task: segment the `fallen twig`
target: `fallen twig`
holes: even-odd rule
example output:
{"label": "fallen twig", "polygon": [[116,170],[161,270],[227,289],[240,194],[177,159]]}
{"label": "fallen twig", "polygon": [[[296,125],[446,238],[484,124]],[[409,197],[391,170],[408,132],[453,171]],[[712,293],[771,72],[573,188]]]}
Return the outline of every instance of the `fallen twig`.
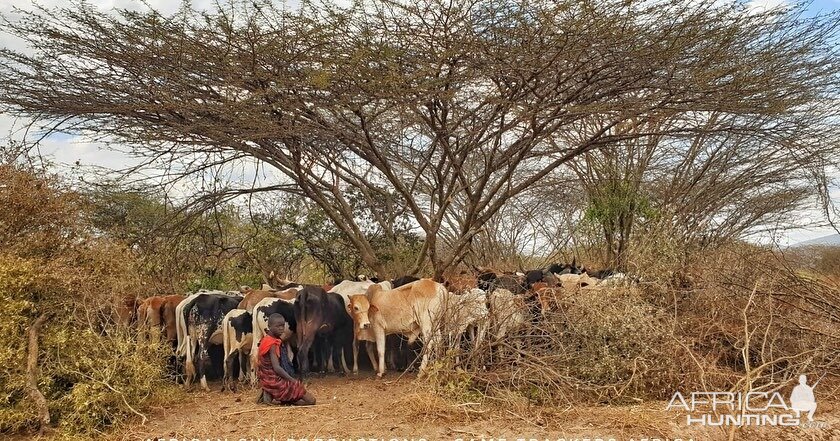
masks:
{"label": "fallen twig", "polygon": [[[226,413],[219,416],[223,417],[258,411],[265,410],[277,410],[284,409],[288,410],[297,409],[304,409],[313,407],[315,406],[296,406],[289,405],[285,406],[269,406],[251,409],[248,409],[234,412]],[[317,407],[326,407],[330,406],[330,404],[321,404]]]}

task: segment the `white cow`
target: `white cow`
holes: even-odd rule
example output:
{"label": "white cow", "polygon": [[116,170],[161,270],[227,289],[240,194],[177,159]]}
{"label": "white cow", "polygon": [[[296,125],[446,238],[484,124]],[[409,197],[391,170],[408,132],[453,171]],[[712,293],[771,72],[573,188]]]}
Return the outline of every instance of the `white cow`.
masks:
{"label": "white cow", "polygon": [[[369,280],[358,281],[344,280],[329,290],[329,292],[336,293],[342,296],[345,302],[345,306],[349,305],[349,298],[351,295],[364,294],[370,286],[375,284]],[[390,280],[377,283],[385,291],[390,291],[392,287]]]}
{"label": "white cow", "polygon": [[447,330],[455,343],[457,343],[465,332],[469,331],[474,345],[478,345],[483,339],[485,335],[487,327],[487,322],[489,318],[489,311],[487,307],[487,296],[485,292],[478,288],[473,288],[461,294],[450,294],[447,299]]}
{"label": "white cow", "polygon": [[524,327],[528,322],[529,313],[523,298],[514,294],[510,291],[506,289],[496,289],[489,295],[490,311],[490,320],[495,331],[493,336],[496,340],[500,340],[510,332]]}

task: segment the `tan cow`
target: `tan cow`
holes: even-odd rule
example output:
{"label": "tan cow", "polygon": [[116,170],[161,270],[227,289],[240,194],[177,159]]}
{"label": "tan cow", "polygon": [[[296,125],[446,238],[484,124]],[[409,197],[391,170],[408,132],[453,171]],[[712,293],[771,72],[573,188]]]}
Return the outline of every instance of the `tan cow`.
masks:
{"label": "tan cow", "polygon": [[384,291],[380,285],[373,285],[368,288],[365,297],[353,296],[353,303],[349,307],[349,311],[354,320],[354,328],[359,330],[353,334],[361,334],[362,338],[368,339],[370,335],[360,331],[370,330],[376,343],[378,359],[377,366],[377,376],[381,378],[385,371],[385,352],[386,334],[401,334],[407,336],[410,345],[421,335],[425,344],[420,367],[420,375],[424,375],[429,353],[435,349],[440,338],[439,333],[435,328],[440,318],[448,292],[444,286],[430,279],[422,279],[389,291]]}
{"label": "tan cow", "polygon": [[138,337],[142,341],[150,340],[155,341],[159,339],[162,326],[162,311],[164,300],[164,296],[153,296],[142,301],[137,311],[138,319],[137,323],[138,327]]}

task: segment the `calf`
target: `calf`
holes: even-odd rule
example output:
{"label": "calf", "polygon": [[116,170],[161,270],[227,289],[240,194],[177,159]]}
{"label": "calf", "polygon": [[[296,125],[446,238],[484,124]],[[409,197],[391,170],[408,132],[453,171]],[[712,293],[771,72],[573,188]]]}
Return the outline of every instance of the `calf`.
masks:
{"label": "calf", "polygon": [[462,272],[462,273],[448,277],[443,284],[452,292],[455,293],[463,293],[477,287],[477,281],[475,276],[468,274]]}
{"label": "calf", "polygon": [[439,319],[448,294],[444,286],[429,279],[423,279],[388,291],[383,291],[381,286],[375,285],[369,288],[365,297],[355,297],[352,313],[355,325],[361,331],[371,328],[378,353],[377,376],[381,378],[385,371],[385,337],[389,334],[402,334],[408,337],[409,343],[413,343],[421,335],[427,344],[422,356],[420,368],[420,376],[424,373],[428,360],[428,354],[435,349],[439,338],[439,332],[433,328]]}
{"label": "calf", "polygon": [[177,345],[176,320],[176,311],[177,307],[186,297],[182,295],[169,295],[164,297],[163,308],[161,314],[162,323],[165,331],[165,339],[173,346],[173,350]]}
{"label": "calf", "polygon": [[231,390],[235,390],[232,380],[233,368],[234,364],[238,361],[239,367],[239,374],[238,378],[240,382],[244,381],[249,363],[249,355],[251,350],[253,335],[252,314],[243,309],[233,309],[226,314],[222,322],[223,339],[224,349],[224,362],[223,391],[227,388]]}
{"label": "calf", "polygon": [[135,324],[138,319],[139,309],[143,301],[133,294],[132,294],[124,296],[112,306],[111,317],[112,321],[117,327],[126,329]]}
{"label": "calf", "polygon": [[333,292],[326,293],[321,287],[307,286],[300,293],[294,305],[298,346],[298,364],[301,376],[306,375],[309,371],[309,349],[313,348],[315,352],[315,359],[322,373],[327,370],[327,359],[331,357],[333,367],[337,369],[340,363],[345,373],[349,372],[343,355],[344,349],[353,343],[352,336],[352,320],[347,311],[344,298],[340,294]]}
{"label": "calf", "polygon": [[562,288],[554,287],[549,286],[546,282],[539,282],[532,285],[532,290],[538,302],[540,313],[543,317],[549,313],[553,309],[559,305],[559,302],[562,295]]}
{"label": "calf", "polygon": [[180,295],[170,295],[168,296],[156,296],[145,299],[138,308],[138,324],[139,332],[138,334],[141,339],[145,337],[147,333],[151,334],[153,340],[159,339],[161,329],[165,331],[165,340],[173,345],[173,350],[177,343],[176,322],[176,309],[178,304],[186,298]]}
{"label": "calf", "polygon": [[164,302],[164,296],[153,296],[142,301],[137,310],[138,322],[138,336],[141,341],[149,339],[154,341],[159,340],[163,322],[162,317],[162,313]]}

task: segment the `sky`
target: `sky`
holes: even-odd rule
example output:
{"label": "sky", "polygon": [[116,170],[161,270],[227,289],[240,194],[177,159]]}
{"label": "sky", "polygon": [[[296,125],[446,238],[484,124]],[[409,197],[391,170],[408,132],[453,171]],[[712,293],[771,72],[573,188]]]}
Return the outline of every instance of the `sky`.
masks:
{"label": "sky", "polygon": [[[73,176],[82,175],[89,166],[101,167],[109,169],[120,169],[136,164],[137,160],[117,151],[106,149],[102,145],[79,136],[72,136],[64,134],[54,134],[41,142],[39,152],[53,164],[57,171]],[[787,232],[779,240],[780,245],[784,246],[836,233],[829,226],[828,227],[802,228]],[[5,139],[21,139],[24,135],[28,121],[21,121],[0,113],[0,148],[6,144]],[[146,8],[139,0],[88,0],[88,3],[106,11],[116,8],[124,8],[142,10]],[[840,0],[815,0],[808,6],[807,13],[813,15],[840,10]],[[0,0],[0,14],[14,19],[13,8],[32,9],[32,0]],[[800,217],[804,224],[821,223],[823,218],[815,202],[810,208],[802,212]],[[146,0],[146,3],[164,13],[170,13],[177,10],[179,2],[171,0]],[[20,41],[0,31],[0,46],[17,50],[26,50],[26,46]],[[784,0],[754,0],[748,3],[751,9],[771,8],[790,4]],[[195,8],[207,8],[213,4],[215,0],[191,0]],[[38,0],[39,4],[46,7],[59,6],[67,3],[60,0]],[[840,207],[840,188],[831,194],[836,204]],[[243,174],[243,179],[249,179],[254,176],[254,170],[246,170]],[[289,0],[285,3],[292,8],[298,4],[298,0]]]}

